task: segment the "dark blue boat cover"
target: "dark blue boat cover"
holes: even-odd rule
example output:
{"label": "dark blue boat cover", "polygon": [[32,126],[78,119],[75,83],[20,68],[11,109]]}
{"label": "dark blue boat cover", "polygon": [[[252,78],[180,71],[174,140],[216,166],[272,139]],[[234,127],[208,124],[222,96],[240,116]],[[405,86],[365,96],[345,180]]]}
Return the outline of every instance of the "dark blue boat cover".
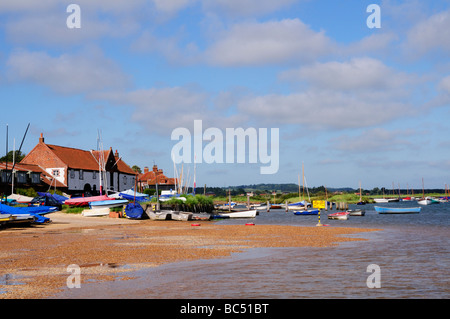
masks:
{"label": "dark blue boat cover", "polygon": [[126,206],[125,211],[126,217],[132,219],[141,219],[144,212],[143,208],[142,207],[139,203],[130,203]]}
{"label": "dark blue boat cover", "polygon": [[38,192],[38,195],[42,196],[51,197],[58,201],[59,203],[63,204],[65,200],[66,200],[70,198],[61,195],[48,193]]}

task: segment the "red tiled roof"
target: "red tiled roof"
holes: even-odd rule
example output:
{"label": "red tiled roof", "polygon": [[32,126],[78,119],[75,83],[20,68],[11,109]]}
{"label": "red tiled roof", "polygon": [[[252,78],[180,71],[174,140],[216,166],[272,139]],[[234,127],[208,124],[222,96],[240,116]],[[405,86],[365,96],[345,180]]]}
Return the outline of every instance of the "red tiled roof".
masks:
{"label": "red tiled roof", "polygon": [[91,170],[99,170],[99,165],[95,158],[91,152],[73,148],[59,146],[46,144],[49,149],[70,168],[78,169]]}

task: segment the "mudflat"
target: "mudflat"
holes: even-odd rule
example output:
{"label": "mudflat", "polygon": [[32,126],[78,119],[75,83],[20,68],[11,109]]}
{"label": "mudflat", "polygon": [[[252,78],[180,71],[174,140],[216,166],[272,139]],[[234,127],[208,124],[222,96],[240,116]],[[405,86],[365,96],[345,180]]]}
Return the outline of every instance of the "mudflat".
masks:
{"label": "mudflat", "polygon": [[49,297],[66,287],[67,279],[71,274],[68,270],[69,265],[78,265],[81,271],[81,282],[98,282],[110,280],[128,280],[132,271],[147,267],[156,267],[163,264],[191,260],[228,257],[233,253],[256,247],[326,247],[345,241],[365,240],[345,236],[379,229],[336,227],[311,227],[268,225],[246,225],[244,221],[241,225],[224,225],[209,221],[196,222],[136,220],[121,218],[97,217],[86,217],[72,214],[52,213],[52,224],[24,227],[3,227],[0,231],[0,299],[19,298],[33,299]]}

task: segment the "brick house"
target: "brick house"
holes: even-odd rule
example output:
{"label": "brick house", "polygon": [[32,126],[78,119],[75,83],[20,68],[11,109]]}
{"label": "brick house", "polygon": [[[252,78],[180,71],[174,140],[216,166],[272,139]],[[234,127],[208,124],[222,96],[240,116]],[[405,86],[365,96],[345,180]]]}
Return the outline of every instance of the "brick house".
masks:
{"label": "brick house", "polygon": [[138,180],[139,184],[143,189],[149,188],[156,189],[156,183],[158,183],[158,188],[161,190],[167,190],[171,189],[175,190],[175,178],[170,178],[165,176],[162,169],[158,169],[157,165],[154,165],[151,172],[148,167],[144,167],[144,172],[138,176]]}
{"label": "brick house", "polygon": [[38,166],[47,174],[53,178],[59,189],[69,194],[87,192],[94,195],[99,193],[100,187],[99,160],[103,155],[105,166],[105,173],[102,182],[103,190],[123,191],[134,187],[135,179],[135,173],[119,156],[118,152],[113,153],[112,149],[104,151],[87,151],[79,149],[47,144],[45,142],[42,133],[39,142],[25,157],[19,164],[33,164]]}

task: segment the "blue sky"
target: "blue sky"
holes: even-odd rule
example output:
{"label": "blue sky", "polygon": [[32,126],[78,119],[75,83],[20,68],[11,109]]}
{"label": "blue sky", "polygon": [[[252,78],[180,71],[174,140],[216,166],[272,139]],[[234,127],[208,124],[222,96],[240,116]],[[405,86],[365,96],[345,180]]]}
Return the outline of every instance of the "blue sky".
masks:
{"label": "blue sky", "polygon": [[[170,153],[177,141],[171,140],[171,134],[177,128],[193,129],[194,120],[202,120],[203,128],[275,128],[279,128],[279,170],[275,175],[260,174],[261,163],[196,164],[197,185],[221,186],[263,183],[297,183],[303,162],[308,186],[358,187],[360,180],[364,188],[399,186],[421,188],[423,176],[426,187],[443,187],[450,182],[450,1],[278,0],[172,0],[98,1],[16,0],[0,2],[0,96],[2,101],[0,130],[5,132],[8,123],[10,150],[15,137],[17,148],[28,124],[32,123],[21,151],[27,153],[35,146],[42,131],[47,143],[84,149],[97,149],[97,130],[102,132],[104,148],[115,148],[129,165],[152,166],[154,162],[171,177],[174,171]],[[67,29],[67,5],[77,3],[81,10],[81,28]],[[377,3],[381,10],[381,28],[368,28],[366,7]],[[1,133],[0,154],[5,152],[5,134]],[[185,163],[184,171],[193,174],[193,164]]]}

